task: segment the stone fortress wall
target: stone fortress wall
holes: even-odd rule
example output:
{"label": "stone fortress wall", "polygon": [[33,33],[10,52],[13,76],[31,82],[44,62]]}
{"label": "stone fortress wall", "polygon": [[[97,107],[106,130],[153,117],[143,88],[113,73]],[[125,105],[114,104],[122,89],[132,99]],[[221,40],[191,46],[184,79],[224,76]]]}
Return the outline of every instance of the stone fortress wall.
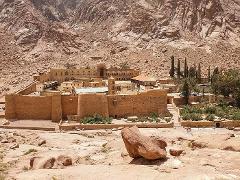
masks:
{"label": "stone fortress wall", "polygon": [[31,94],[36,91],[36,83],[43,83],[47,81],[56,81],[61,82],[81,78],[98,78],[107,79],[111,77],[117,80],[129,80],[133,77],[139,75],[139,71],[131,69],[121,69],[112,67],[107,69],[104,65],[101,64],[96,67],[92,68],[68,69],[51,69],[49,72],[43,73],[38,76],[34,76],[34,82],[24,89],[14,94],[6,95],[6,110],[5,115],[6,119],[12,119],[51,120],[58,123],[62,119],[67,119],[67,115],[76,115],[81,118],[98,114],[107,117],[116,117],[114,118],[133,116],[147,116],[153,113],[161,114],[167,112],[167,90],[162,89],[150,90],[143,92],[139,92],[135,94],[122,95],[114,94],[96,94],[72,94],[68,95],[62,94],[57,91],[52,91],[48,93],[42,93],[38,95]]}
{"label": "stone fortress wall", "polygon": [[146,92],[145,92],[134,95],[117,95],[95,94],[66,95],[53,94],[48,96],[30,96],[26,95],[14,94],[6,95],[6,111],[5,115],[6,119],[22,119],[51,120],[58,123],[61,119],[66,119],[68,115],[77,115],[81,118],[88,116],[92,116],[96,114],[101,115],[105,117],[116,117],[114,118],[133,116],[147,116],[153,113],[161,114],[167,111],[167,90],[151,90]]}

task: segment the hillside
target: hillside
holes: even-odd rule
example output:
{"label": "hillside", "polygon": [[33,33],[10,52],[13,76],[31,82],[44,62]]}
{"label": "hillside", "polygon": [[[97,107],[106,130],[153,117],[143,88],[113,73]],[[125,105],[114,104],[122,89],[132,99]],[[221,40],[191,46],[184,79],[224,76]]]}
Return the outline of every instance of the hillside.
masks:
{"label": "hillside", "polygon": [[132,67],[138,67],[144,72],[159,77],[164,77],[168,75],[169,65],[169,57],[173,54],[176,58],[187,59],[190,64],[201,62],[205,71],[209,65],[213,67],[230,68],[240,67],[240,0],[234,0],[112,0],[0,0],[0,35],[1,39],[0,46],[1,51],[0,56],[1,65],[0,80],[0,93],[10,92],[31,81],[30,75],[67,63],[76,63],[80,65],[95,64],[101,61],[116,65],[126,60]]}

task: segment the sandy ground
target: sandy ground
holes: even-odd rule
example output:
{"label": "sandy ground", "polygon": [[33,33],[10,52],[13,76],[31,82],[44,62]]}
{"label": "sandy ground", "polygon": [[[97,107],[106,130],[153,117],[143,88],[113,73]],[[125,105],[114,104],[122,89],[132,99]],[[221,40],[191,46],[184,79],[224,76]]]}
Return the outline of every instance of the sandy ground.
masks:
{"label": "sandy ground", "polygon": [[[126,150],[119,131],[106,130],[59,132],[50,132],[23,130],[8,130],[0,129],[0,140],[8,139],[8,143],[1,143],[1,147],[4,156],[3,162],[10,165],[7,171],[7,179],[37,180],[54,179],[89,179],[93,180],[110,179],[135,179],[139,180],[144,179],[192,179],[240,179],[240,131],[235,131],[223,129],[193,129],[189,132],[182,128],[176,129],[139,129],[143,134],[151,136],[158,136],[166,140],[168,144],[167,150],[172,147],[178,146],[185,150],[185,153],[179,157],[173,157],[168,152],[168,159],[164,161],[157,160],[155,161],[147,161],[141,158],[137,159],[133,159],[129,157]],[[33,170],[29,169],[30,165],[30,158],[35,157],[54,157],[60,155],[71,156],[74,165],[53,169],[37,169]],[[38,147],[38,142],[46,139],[46,144]],[[15,144],[19,144],[19,148],[11,149],[10,147]],[[37,151],[26,154],[29,149],[34,149]]]}

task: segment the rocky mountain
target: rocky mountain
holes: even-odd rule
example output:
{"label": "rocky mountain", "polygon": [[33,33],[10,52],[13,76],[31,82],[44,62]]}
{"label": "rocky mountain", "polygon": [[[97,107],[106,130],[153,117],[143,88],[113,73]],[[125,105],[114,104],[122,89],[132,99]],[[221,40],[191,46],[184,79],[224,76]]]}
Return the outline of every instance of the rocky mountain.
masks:
{"label": "rocky mountain", "polygon": [[19,87],[19,84],[23,84],[30,81],[29,76],[35,73],[46,70],[50,67],[64,64],[67,62],[72,62],[80,65],[95,64],[99,61],[104,61],[108,64],[118,64],[124,61],[128,61],[130,65],[141,68],[143,72],[152,74],[159,77],[167,76],[169,65],[169,56],[174,55],[178,58],[184,59],[186,56],[190,64],[202,62],[203,69],[207,69],[210,64],[213,67],[217,65],[223,68],[231,68],[240,66],[239,60],[240,54],[240,0],[120,0],[7,0],[0,0],[0,32],[1,40],[0,47],[1,51],[0,56],[1,66],[0,91],[5,92],[6,86],[9,86],[10,91]]}

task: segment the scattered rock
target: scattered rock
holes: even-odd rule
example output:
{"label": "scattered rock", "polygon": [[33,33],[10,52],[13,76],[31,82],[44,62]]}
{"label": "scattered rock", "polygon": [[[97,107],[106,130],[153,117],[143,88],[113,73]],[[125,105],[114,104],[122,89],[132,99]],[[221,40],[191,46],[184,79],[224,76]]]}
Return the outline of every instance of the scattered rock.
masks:
{"label": "scattered rock", "polygon": [[92,160],[97,161],[105,159],[105,156],[101,155],[94,155],[89,158]]}
{"label": "scattered rock", "polygon": [[234,128],[233,131],[240,131],[240,128]]}
{"label": "scattered rock", "polygon": [[125,157],[129,155],[128,154],[127,152],[122,152],[121,155],[121,157]]}
{"label": "scattered rock", "polygon": [[10,142],[6,139],[4,139],[0,142],[3,143],[8,143]]}
{"label": "scattered rock", "polygon": [[173,156],[179,156],[185,151],[182,149],[175,148],[173,149],[169,149],[170,154]]}
{"label": "scattered rock", "polygon": [[170,164],[170,168],[175,169],[180,169],[178,168],[182,167],[182,162],[181,161],[177,159],[173,159],[170,163],[169,166]]}
{"label": "scattered rock", "polygon": [[56,160],[54,157],[34,157],[30,159],[30,168],[33,169],[49,169],[53,168],[54,164]]}
{"label": "scattered rock", "polygon": [[130,156],[134,158],[143,157],[146,159],[150,160],[161,159],[165,159],[167,154],[165,149],[167,145],[167,144],[165,141],[158,139],[150,137],[145,136],[140,133],[139,129],[135,126],[134,127],[128,128],[128,127],[123,129],[121,133],[122,135],[123,140],[125,144],[125,146]]}
{"label": "scattered rock", "polygon": [[46,140],[41,140],[38,142],[38,146],[43,146],[41,145],[46,144]]}
{"label": "scattered rock", "polygon": [[94,135],[87,135],[87,138],[94,138]]}
{"label": "scattered rock", "polygon": [[3,125],[10,125],[10,121],[6,120],[3,122]]}
{"label": "scattered rock", "polygon": [[68,166],[72,165],[72,158],[68,156],[61,155],[57,157],[57,163],[63,165],[64,166]]}
{"label": "scattered rock", "polygon": [[51,169],[53,167],[56,160],[56,159],[52,157],[53,158],[45,159],[47,160],[43,162],[39,169]]}
{"label": "scattered rock", "polygon": [[12,144],[14,145],[10,146],[10,149],[14,149],[19,148],[19,144]]}

